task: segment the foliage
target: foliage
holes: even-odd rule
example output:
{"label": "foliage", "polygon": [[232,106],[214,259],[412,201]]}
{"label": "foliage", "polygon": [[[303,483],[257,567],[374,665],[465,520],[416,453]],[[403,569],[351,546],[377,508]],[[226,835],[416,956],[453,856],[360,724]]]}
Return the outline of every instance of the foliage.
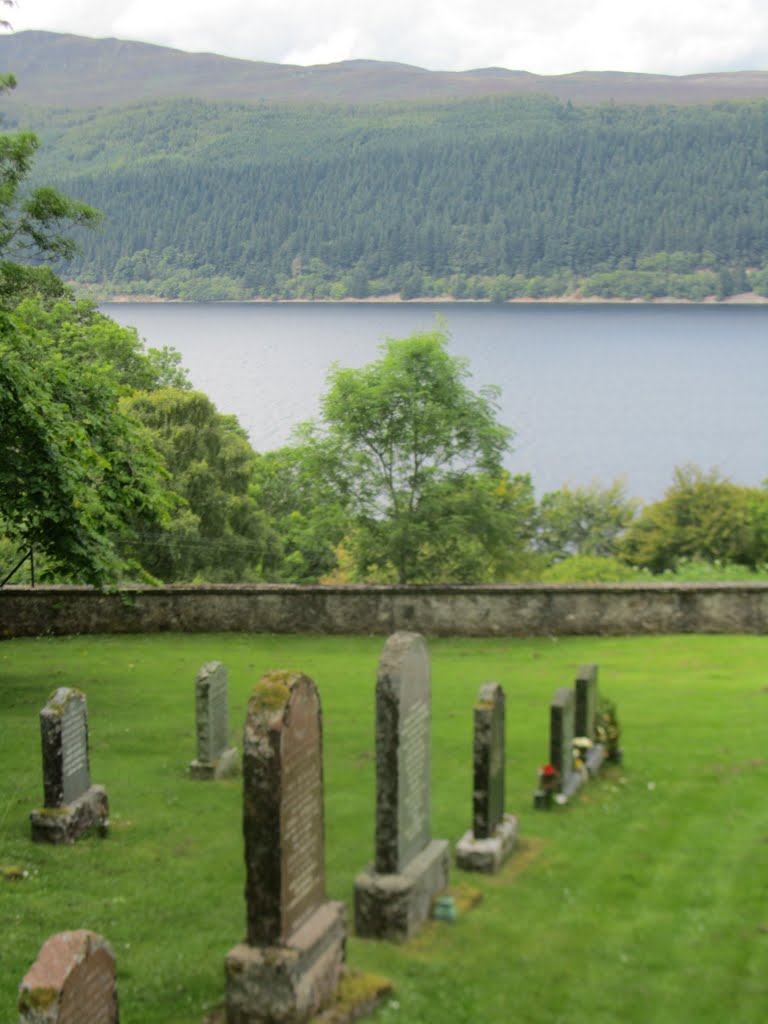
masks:
{"label": "foliage", "polygon": [[147,428],[167,467],[169,499],[176,505],[172,521],[161,529],[137,520],[137,538],[130,546],[131,553],[144,569],[165,582],[198,580],[234,582],[241,580],[261,561],[267,531],[249,489],[256,457],[235,417],[220,414],[208,397],[199,392],[174,388],[163,388],[150,393],[139,393],[122,401],[125,412]]}
{"label": "foliage", "polygon": [[619,538],[637,512],[639,502],[626,496],[623,482],[615,481],[609,488],[603,488],[597,482],[583,487],[566,487],[544,495],[539,505],[535,545],[555,562],[573,555],[611,557],[617,553]]}
{"label": "foliage", "polygon": [[129,533],[133,517],[138,514],[153,522],[162,517],[167,508],[161,485],[162,465],[145,430],[118,408],[120,388],[110,368],[98,362],[71,358],[52,339],[16,318],[4,313],[0,318],[0,420],[3,424],[3,458],[0,462],[0,520],[4,534],[23,550],[38,549],[46,554],[51,571],[64,571],[76,580],[100,584],[116,581],[126,566],[115,545]]}
{"label": "foliage", "polygon": [[630,566],[616,557],[589,555],[573,555],[542,569],[538,577],[543,582],[580,582],[601,583],[638,581],[640,570]]}
{"label": "foliage", "polygon": [[344,507],[332,480],[326,475],[325,454],[321,447],[298,444],[285,447],[256,456],[252,478],[252,494],[269,529],[268,540],[261,565],[261,574],[270,581],[315,582],[337,570],[337,549],[344,536],[347,525]]}
{"label": "foliage", "polygon": [[621,556],[630,564],[647,568],[656,573],[674,569],[681,559],[691,559],[714,563],[737,563],[753,568],[766,559],[765,527],[768,496],[766,492],[738,485],[724,479],[714,470],[707,473],[694,465],[675,468],[672,483],[662,500],[646,506],[628,528],[621,544]]}
{"label": "foliage", "polygon": [[447,294],[466,299],[544,298],[576,292],[633,299],[674,295],[696,301],[749,289],[745,268],[755,272],[754,287],[763,287],[768,256],[761,226],[768,220],[768,199],[763,180],[768,144],[768,102],[750,101],[694,106],[573,106],[539,95],[446,102],[342,105],[252,105],[176,100],[108,110],[38,112],[36,124],[52,144],[43,154],[43,171],[105,210],[110,228],[65,266],[67,277],[118,291],[193,299],[268,297],[337,299],[399,292],[406,297]]}
{"label": "foliage", "polygon": [[477,394],[468,387],[469,372],[466,360],[448,354],[446,334],[437,330],[402,340],[389,339],[381,347],[382,358],[360,369],[332,368],[321,404],[323,426],[308,425],[304,430],[304,443],[325,460],[327,471],[350,515],[351,539],[357,571],[362,576],[392,572],[399,583],[463,577],[467,570],[463,544],[491,556],[501,542],[515,547],[520,527],[505,511],[514,508],[531,483],[510,481],[501,468],[501,458],[509,445],[511,431],[496,421],[496,389],[483,387]]}

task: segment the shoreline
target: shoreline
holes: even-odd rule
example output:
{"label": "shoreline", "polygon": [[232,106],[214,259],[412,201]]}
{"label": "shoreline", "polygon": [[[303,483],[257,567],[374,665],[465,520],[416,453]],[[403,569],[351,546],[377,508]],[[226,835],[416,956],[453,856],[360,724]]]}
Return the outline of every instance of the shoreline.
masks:
{"label": "shoreline", "polygon": [[608,298],[596,296],[585,297],[574,295],[538,299],[532,298],[517,298],[495,303],[487,299],[457,299],[451,296],[422,297],[411,299],[401,299],[399,295],[373,296],[362,298],[328,299],[277,299],[267,298],[202,300],[186,299],[167,299],[150,295],[131,295],[119,294],[90,300],[98,304],[186,304],[193,305],[290,304],[315,305],[378,304],[427,305],[432,304],[466,304],[496,306],[533,305],[603,305],[651,306],[660,305],[713,306],[744,305],[768,305],[768,297],[749,292],[735,295],[719,301],[714,296],[698,301],[667,296],[649,300],[637,299]]}

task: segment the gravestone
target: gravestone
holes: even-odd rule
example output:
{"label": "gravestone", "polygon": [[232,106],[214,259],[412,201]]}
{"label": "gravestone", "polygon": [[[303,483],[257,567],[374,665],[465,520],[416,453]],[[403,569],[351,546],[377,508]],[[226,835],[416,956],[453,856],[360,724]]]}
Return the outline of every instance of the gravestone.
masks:
{"label": "gravestone", "polygon": [[589,774],[593,776],[597,774],[605,758],[605,748],[597,742],[595,726],[598,701],[598,667],[594,664],[586,664],[579,667],[575,682],[575,701],[574,730],[576,738],[586,738],[592,745],[585,750],[585,766]]}
{"label": "gravestone", "polygon": [[473,773],[473,826],[458,842],[456,852],[457,866],[463,869],[494,873],[513,851],[517,838],[517,818],[504,812],[505,790],[505,695],[502,687],[496,683],[482,684],[474,710]]}
{"label": "gravestone", "polygon": [[447,886],[449,869],[448,843],[444,840],[432,840],[430,819],[431,691],[430,663],[425,642],[419,634],[399,631],[388,639],[380,660],[376,686],[376,815],[374,864],[359,874],[355,882],[355,924],[357,933],[364,937],[403,938],[413,933],[429,916],[435,895]]}
{"label": "gravestone", "polygon": [[245,941],[232,948],[226,958],[227,996],[227,1024],[259,1024],[272,1021],[290,1024],[306,1021],[331,1002],[336,993],[344,961],[346,932],[344,904],[325,900],[322,744],[322,722],[319,695],[314,682],[304,674],[275,672],[262,677],[249,700],[243,747],[243,827],[245,844],[247,929]]}
{"label": "gravestone", "polygon": [[90,773],[86,698],[78,689],[61,687],[54,692],[40,713],[43,773],[44,807],[32,811],[30,817],[33,840],[55,843],[71,843],[92,827],[97,827],[105,835],[108,823],[108,802],[105,787],[91,784]]}
{"label": "gravestone", "polygon": [[20,1024],[118,1024],[118,1006],[115,976],[115,958],[109,943],[98,934],[85,929],[55,934],[45,942],[35,962],[25,976],[19,988],[19,1000]]}
{"label": "gravestone", "polygon": [[228,746],[228,679],[226,667],[216,660],[201,667],[196,678],[195,693],[197,748],[197,757],[189,764],[189,775],[196,779],[217,779],[237,775],[238,767],[236,749]]}

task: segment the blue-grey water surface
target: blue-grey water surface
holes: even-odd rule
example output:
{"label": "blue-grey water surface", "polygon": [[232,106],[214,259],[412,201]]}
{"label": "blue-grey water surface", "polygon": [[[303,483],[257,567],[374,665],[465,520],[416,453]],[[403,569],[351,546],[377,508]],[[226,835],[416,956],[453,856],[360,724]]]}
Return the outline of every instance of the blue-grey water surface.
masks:
{"label": "blue-grey water surface", "polygon": [[262,452],[287,442],[293,425],[316,414],[330,363],[358,367],[376,358],[381,340],[432,329],[440,317],[451,337],[450,352],[469,358],[473,388],[490,383],[501,387],[499,419],[515,431],[514,452],[507,462],[512,472],[530,472],[538,494],[570,484],[624,480],[628,493],[648,501],[663,496],[675,466],[694,462],[705,469],[716,468],[736,482],[755,485],[768,476],[768,417],[764,392],[768,378],[768,306],[728,306],[568,304],[494,305],[453,303],[217,304],[111,303],[100,307],[120,323],[133,324],[149,346],[171,345],[180,351],[194,386],[207,393],[221,412],[236,414],[256,449]]}

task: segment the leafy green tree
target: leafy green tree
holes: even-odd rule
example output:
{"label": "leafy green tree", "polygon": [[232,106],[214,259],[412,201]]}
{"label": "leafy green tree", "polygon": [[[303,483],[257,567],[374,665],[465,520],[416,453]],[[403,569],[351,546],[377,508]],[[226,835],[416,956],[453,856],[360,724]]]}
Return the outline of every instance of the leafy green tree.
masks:
{"label": "leafy green tree", "polygon": [[92,302],[64,296],[24,298],[15,309],[16,315],[31,327],[49,336],[68,357],[81,363],[98,361],[110,367],[124,390],[153,391],[168,387],[187,389],[191,387],[186,372],[181,366],[181,354],[169,347],[146,349],[135,328],[121,325],[99,311]]}
{"label": "leafy green tree", "polygon": [[636,514],[640,502],[627,497],[622,481],[616,481],[606,489],[595,482],[588,486],[571,488],[567,486],[543,496],[539,506],[535,546],[554,562],[577,555],[586,556],[611,557],[617,553],[621,536]]}
{"label": "leafy green tree", "polygon": [[344,505],[329,473],[327,456],[322,446],[297,444],[256,456],[253,476],[252,493],[269,529],[260,572],[269,581],[314,582],[337,570],[337,548],[343,539],[348,526]]}
{"label": "leafy green tree", "polygon": [[258,573],[267,540],[267,528],[249,488],[256,456],[235,417],[220,414],[207,396],[192,390],[165,388],[149,393],[138,393],[122,402],[125,412],[148,428],[168,470],[168,500],[174,504],[174,515],[166,528],[137,520],[137,538],[130,548],[132,556],[147,571],[166,582],[198,580],[236,582]]}
{"label": "leafy green tree", "polygon": [[322,405],[322,425],[305,429],[304,442],[323,452],[328,474],[348,511],[356,568],[360,575],[391,574],[399,584],[467,576],[469,571],[458,554],[463,544],[486,551],[491,543],[498,548],[504,537],[514,545],[518,529],[514,515],[500,515],[510,484],[501,467],[502,457],[510,446],[511,431],[497,422],[497,389],[489,387],[474,393],[466,383],[470,375],[467,360],[448,354],[446,334],[439,329],[402,340],[388,339],[381,347],[381,358],[360,369],[332,367]]}
{"label": "leafy green tree", "polygon": [[765,493],[756,489],[737,485],[724,478],[716,471],[705,472],[696,465],[675,468],[672,483],[662,500],[645,507],[628,528],[621,545],[621,555],[630,564],[647,568],[656,573],[675,569],[680,560],[700,560],[706,562],[736,563],[754,567],[766,558],[768,551],[765,542]]}
{"label": "leafy green tree", "polygon": [[162,464],[145,429],[119,409],[120,385],[109,367],[100,362],[72,359],[51,338],[7,313],[0,314],[0,421],[3,425],[3,456],[0,460],[0,529],[21,550],[37,549],[45,554],[50,571],[62,573],[68,578],[99,585],[116,582],[128,567],[118,547],[130,533],[135,516],[157,523],[167,512],[167,500],[161,484]]}

